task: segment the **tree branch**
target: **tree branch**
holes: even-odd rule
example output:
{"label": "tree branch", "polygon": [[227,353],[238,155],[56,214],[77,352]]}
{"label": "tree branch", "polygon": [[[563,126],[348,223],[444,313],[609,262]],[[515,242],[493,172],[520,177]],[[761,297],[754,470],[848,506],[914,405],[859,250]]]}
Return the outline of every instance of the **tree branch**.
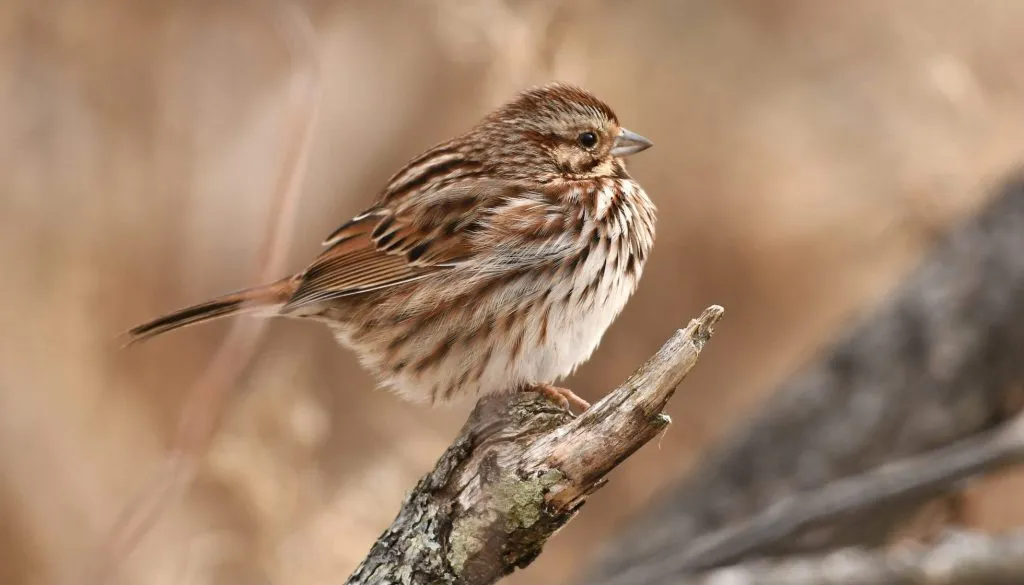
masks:
{"label": "tree branch", "polygon": [[415,584],[456,583],[463,585],[485,585],[531,563],[549,537],[573,517],[588,496],[604,484],[606,474],[664,429],[671,420],[661,412],[677,386],[697,362],[698,356],[724,310],[713,305],[685,329],[676,332],[662,348],[616,389],[577,418],[536,393],[522,392],[482,397],[456,439],[438,461],[433,471],[423,477],[406,499],[398,515],[348,581],[351,585],[395,583]]}
{"label": "tree branch", "polygon": [[[754,419],[738,426],[736,433],[707,456],[683,483],[669,492],[608,547],[583,581],[589,585],[670,584],[700,568],[759,557],[801,554],[852,546],[878,546],[924,502],[943,493],[944,482],[925,483],[874,506],[863,500],[851,508],[861,513],[834,516],[805,531],[807,497],[826,485],[903,459],[959,443],[973,456],[969,446],[1020,409],[1019,396],[1012,395],[1024,379],[1024,222],[1024,175],[1008,179],[988,207],[956,228],[894,292],[817,359],[785,383]],[[707,547],[710,539],[766,521],[771,506],[781,501],[797,516],[773,519],[778,525],[735,548]],[[650,571],[661,563],[674,563],[671,570]],[[875,495],[883,495],[889,486],[878,484]],[[721,553],[702,557],[701,550]]]}
{"label": "tree branch", "polygon": [[835,481],[814,492],[786,497],[749,519],[731,524],[696,540],[678,553],[620,574],[617,582],[635,584],[670,582],[681,572],[695,572],[740,562],[756,551],[774,543],[794,538],[807,531],[840,519],[854,519],[884,503],[912,499],[922,494],[932,494],[939,490],[951,488],[961,480],[1013,464],[1024,463],[1024,412],[1001,427],[920,456],[904,459],[854,477]]}
{"label": "tree branch", "polygon": [[678,585],[763,585],[767,584],[810,585],[1018,585],[1024,572],[1024,531],[1017,531],[1000,537],[995,537],[973,533],[954,533],[932,548],[905,548],[887,553],[845,549],[822,556],[751,562],[688,578],[673,580]]}

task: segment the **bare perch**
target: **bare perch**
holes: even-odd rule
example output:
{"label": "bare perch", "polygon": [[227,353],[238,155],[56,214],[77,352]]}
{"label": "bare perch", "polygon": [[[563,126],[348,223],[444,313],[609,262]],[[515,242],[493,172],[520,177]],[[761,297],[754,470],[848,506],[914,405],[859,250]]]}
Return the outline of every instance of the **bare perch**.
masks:
{"label": "bare perch", "polygon": [[661,349],[616,389],[577,418],[532,391],[482,397],[459,434],[430,473],[423,477],[405,500],[399,514],[346,583],[353,585],[450,583],[464,585],[487,585],[533,561],[549,537],[575,515],[587,496],[604,484],[606,474],[664,429],[671,420],[661,412],[679,384],[695,364],[724,309],[712,305],[684,329],[676,332]]}
{"label": "bare perch", "polygon": [[1009,534],[994,536],[971,533],[951,533],[933,548],[906,547],[892,552],[844,549],[825,555],[754,561],[690,577],[676,578],[671,582],[677,585],[758,585],[773,584],[798,585],[1019,585],[1024,569],[1024,531],[1017,531]]}
{"label": "bare perch", "polygon": [[[734,523],[693,541],[683,552],[650,562],[632,572],[632,580],[626,572],[618,577],[625,583],[675,582],[680,566],[694,572],[741,562],[757,550],[843,518],[857,518],[884,502],[902,501],[952,487],[961,480],[1010,465],[1024,463],[1024,412],[1000,427],[963,440],[948,447],[888,464],[856,476],[835,481],[815,491],[786,497],[747,520]],[[1003,571],[1007,566],[1024,567],[1024,558],[1007,563],[989,553],[972,558],[972,566],[978,571]],[[778,566],[796,566],[815,574],[824,575],[829,569],[829,558],[820,558],[821,566],[814,571],[812,559],[785,559]],[[896,580],[895,573],[888,570],[856,574],[852,582],[885,582],[884,575]],[[797,572],[786,569],[770,568],[764,570],[772,575]],[[757,568],[743,570],[755,577],[760,574]],[[1020,550],[1023,533],[1012,542]],[[755,564],[750,567],[774,567],[773,563]],[[848,552],[848,555],[868,555],[861,551]],[[925,555],[933,564],[935,555]]]}

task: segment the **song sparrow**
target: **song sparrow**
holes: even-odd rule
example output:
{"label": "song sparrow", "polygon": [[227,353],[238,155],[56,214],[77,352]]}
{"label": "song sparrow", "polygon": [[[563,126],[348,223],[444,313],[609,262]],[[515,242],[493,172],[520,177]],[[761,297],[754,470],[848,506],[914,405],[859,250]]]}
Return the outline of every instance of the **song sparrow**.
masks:
{"label": "song sparrow", "polygon": [[337,229],[323,242],[327,248],[304,271],[268,285],[236,292],[167,315],[129,330],[132,342],[191,324],[245,312],[319,320],[330,325],[340,343],[353,349],[379,382],[412,400],[438,403],[465,396],[504,390],[537,389],[565,405],[590,406],[570,391],[552,385],[587,360],[636,287],[654,239],[655,207],[625,168],[622,158],[651,147],[650,141],[620,126],[614,111],[593,95],[577,87],[558,82],[525,91],[463,135],[429,149],[392,176],[374,205]]}

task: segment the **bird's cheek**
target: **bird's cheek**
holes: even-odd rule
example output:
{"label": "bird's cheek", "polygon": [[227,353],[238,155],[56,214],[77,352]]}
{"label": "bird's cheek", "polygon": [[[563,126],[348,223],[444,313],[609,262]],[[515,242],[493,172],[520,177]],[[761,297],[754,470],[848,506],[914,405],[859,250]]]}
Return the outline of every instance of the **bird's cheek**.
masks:
{"label": "bird's cheek", "polygon": [[576,171],[572,160],[566,159],[560,159],[556,161],[556,166],[557,170],[560,175],[567,176],[574,175]]}

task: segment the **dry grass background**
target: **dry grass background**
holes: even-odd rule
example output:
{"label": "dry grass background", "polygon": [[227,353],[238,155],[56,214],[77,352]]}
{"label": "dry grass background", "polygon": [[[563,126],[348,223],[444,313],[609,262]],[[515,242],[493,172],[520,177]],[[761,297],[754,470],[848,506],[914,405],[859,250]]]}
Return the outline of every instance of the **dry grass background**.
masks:
{"label": "dry grass background", "polygon": [[[983,202],[987,181],[1024,160],[1024,8],[1017,0],[819,2],[815,0],[560,1],[537,0],[348,2],[302,1],[315,26],[326,86],[289,266],[297,269],[318,250],[320,238],[370,200],[378,187],[408,156],[460,130],[523,86],[559,78],[583,83],[611,103],[625,122],[657,144],[632,164],[661,209],[658,242],[638,294],[570,385],[592,400],[625,375],[699,309],[715,301],[728,309],[715,341],[670,408],[675,423],[661,442],[636,454],[515,583],[556,582],[570,573],[617,523],[691,462],[852,316],[886,291],[946,226]],[[120,331],[163,310],[249,284],[280,153],[289,63],[264,4],[250,1],[8,0],[0,10],[0,373],[0,583],[73,583],[119,509],[158,470],[186,392],[227,329],[223,324],[193,329],[123,352],[114,341]],[[334,346],[325,329],[308,324],[275,322],[243,380],[194,488],[167,513],[123,569],[124,582],[143,584],[220,583],[328,584],[344,579],[392,517],[403,495],[454,435],[470,405],[428,411],[375,391],[351,354]],[[975,521],[993,529],[1024,521],[1011,479],[974,490]]]}

